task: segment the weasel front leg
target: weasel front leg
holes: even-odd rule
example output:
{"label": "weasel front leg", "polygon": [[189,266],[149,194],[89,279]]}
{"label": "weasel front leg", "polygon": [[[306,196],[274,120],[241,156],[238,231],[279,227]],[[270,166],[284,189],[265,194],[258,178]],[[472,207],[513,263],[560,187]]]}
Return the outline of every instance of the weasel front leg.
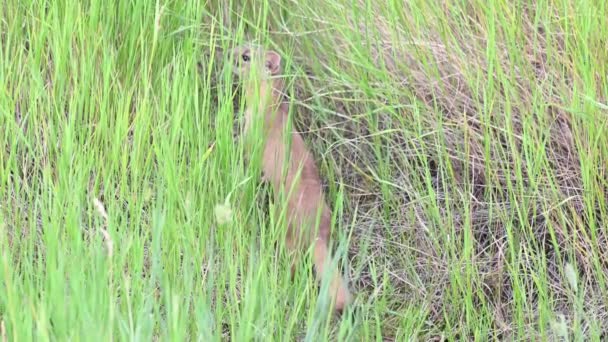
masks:
{"label": "weasel front leg", "polygon": [[288,254],[290,254],[291,261],[290,264],[290,269],[291,279],[293,280],[295,276],[296,270],[297,265],[299,261],[297,243],[292,235],[292,231],[287,232],[286,241],[286,246],[288,250]]}

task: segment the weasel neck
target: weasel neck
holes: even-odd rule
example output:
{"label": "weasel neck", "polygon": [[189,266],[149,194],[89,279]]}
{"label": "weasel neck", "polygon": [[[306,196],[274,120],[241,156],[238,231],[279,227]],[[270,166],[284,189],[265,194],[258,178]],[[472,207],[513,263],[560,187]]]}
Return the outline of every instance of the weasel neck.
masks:
{"label": "weasel neck", "polygon": [[[246,111],[248,114],[247,120],[255,120],[257,115],[263,115],[264,125],[264,132],[271,128],[276,120],[276,116],[281,114],[279,112],[282,108],[283,80],[279,78],[274,79],[265,79],[258,82],[260,83],[251,83],[246,89],[246,100],[247,104]],[[263,119],[258,116],[258,120]]]}

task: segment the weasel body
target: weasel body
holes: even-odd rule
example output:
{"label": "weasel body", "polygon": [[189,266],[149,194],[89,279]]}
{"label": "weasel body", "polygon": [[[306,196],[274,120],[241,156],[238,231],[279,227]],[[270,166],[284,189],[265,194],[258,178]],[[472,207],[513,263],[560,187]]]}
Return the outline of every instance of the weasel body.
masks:
{"label": "weasel body", "polygon": [[[282,101],[283,82],[279,77],[281,70],[280,57],[275,51],[265,51],[248,47],[240,47],[233,51],[236,63],[234,67],[235,73],[245,84],[245,95],[247,103],[245,111],[245,135],[249,134],[254,120],[263,120],[262,131],[264,139],[262,166],[263,178],[271,183],[277,196],[282,192],[288,197],[286,211],[288,227],[286,246],[292,250],[313,245],[313,258],[316,276],[319,281],[326,270],[329,255],[329,243],[331,231],[331,211],[325,201],[318,169],[300,134],[286,131],[289,109],[288,104]],[[334,309],[341,313],[353,301],[346,281],[336,269],[330,272],[330,294],[334,302]],[[290,134],[291,145],[287,146],[284,139],[286,134]],[[314,229],[318,221],[318,230]]]}

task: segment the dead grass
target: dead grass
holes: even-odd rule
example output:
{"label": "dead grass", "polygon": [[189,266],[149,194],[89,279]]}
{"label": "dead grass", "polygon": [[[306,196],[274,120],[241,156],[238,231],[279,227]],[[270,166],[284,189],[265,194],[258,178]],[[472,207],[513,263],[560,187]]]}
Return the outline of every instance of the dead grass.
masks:
{"label": "dead grass", "polygon": [[[607,111],[589,107],[579,90],[585,82],[574,55],[580,43],[602,67],[591,74],[597,85],[592,96],[598,103],[606,103],[605,51],[600,49],[608,43],[607,36],[590,36],[585,43],[567,39],[579,34],[567,29],[558,21],[536,23],[534,6],[503,15],[519,26],[510,33],[505,25],[489,33],[491,20],[477,8],[454,15],[445,3],[434,8],[445,11],[428,17],[423,29],[412,31],[417,19],[405,13],[401,21],[391,22],[382,4],[372,4],[373,19],[366,24],[346,10],[346,21],[357,33],[331,30],[340,14],[325,7],[323,21],[302,7],[298,13],[314,22],[316,33],[303,37],[289,37],[298,66],[310,71],[307,83],[300,79],[295,93],[300,100],[298,122],[314,149],[329,182],[341,182],[347,194],[348,205],[342,221],[348,223],[356,215],[350,257],[363,265],[356,277],[357,289],[373,296],[378,277],[369,271],[372,264],[387,272],[392,286],[393,309],[399,312],[401,305],[421,300],[430,304],[430,330],[446,328],[446,314],[461,311],[450,303],[450,291],[454,291],[454,273],[467,274],[467,266],[475,270],[469,284],[475,306],[481,305],[490,311],[493,336],[512,336],[522,318],[516,317],[521,303],[529,305],[524,314],[526,325],[538,322],[536,302],[549,300],[551,308],[574,323],[580,309],[563,273],[565,263],[575,263],[584,291],[579,298],[589,316],[606,326],[606,254],[605,206],[608,196],[605,179],[605,149],[596,150],[607,139],[594,134],[596,141],[590,141],[588,126],[605,127]],[[353,41],[353,37],[372,36],[368,51]],[[471,244],[469,264],[463,263],[463,243]],[[587,107],[592,116],[580,117],[573,106]],[[547,285],[537,279],[539,265],[546,269]],[[514,298],[514,292],[525,291],[525,300]],[[359,260],[363,247],[370,251],[365,260]],[[597,202],[593,209],[585,202],[592,198]],[[332,112],[320,113],[315,108],[329,108]],[[581,162],[581,153],[594,156]],[[558,8],[552,8],[555,18],[559,17]],[[543,331],[538,325],[529,331]]]}

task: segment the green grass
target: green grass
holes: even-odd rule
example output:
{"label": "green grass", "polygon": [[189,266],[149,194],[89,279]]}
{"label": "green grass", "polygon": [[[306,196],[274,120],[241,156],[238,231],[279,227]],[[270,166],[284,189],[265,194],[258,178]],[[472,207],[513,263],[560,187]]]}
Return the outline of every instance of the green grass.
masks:
{"label": "green grass", "polygon": [[[608,333],[607,173],[608,165],[608,5],[601,1],[367,1],[273,0],[236,2],[70,1],[0,1],[0,340],[240,340],[395,340],[464,339],[551,340],[559,336],[574,340],[599,340]],[[283,242],[283,223],[268,210],[267,187],[260,182],[259,165],[244,163],[245,146],[234,134],[235,120],[241,119],[231,73],[220,53],[251,39],[281,52],[294,105],[294,124],[304,135],[319,164],[336,224],[335,230],[357,298],[353,319],[338,319],[327,314],[327,299],[319,290],[305,264],[292,281]]]}

